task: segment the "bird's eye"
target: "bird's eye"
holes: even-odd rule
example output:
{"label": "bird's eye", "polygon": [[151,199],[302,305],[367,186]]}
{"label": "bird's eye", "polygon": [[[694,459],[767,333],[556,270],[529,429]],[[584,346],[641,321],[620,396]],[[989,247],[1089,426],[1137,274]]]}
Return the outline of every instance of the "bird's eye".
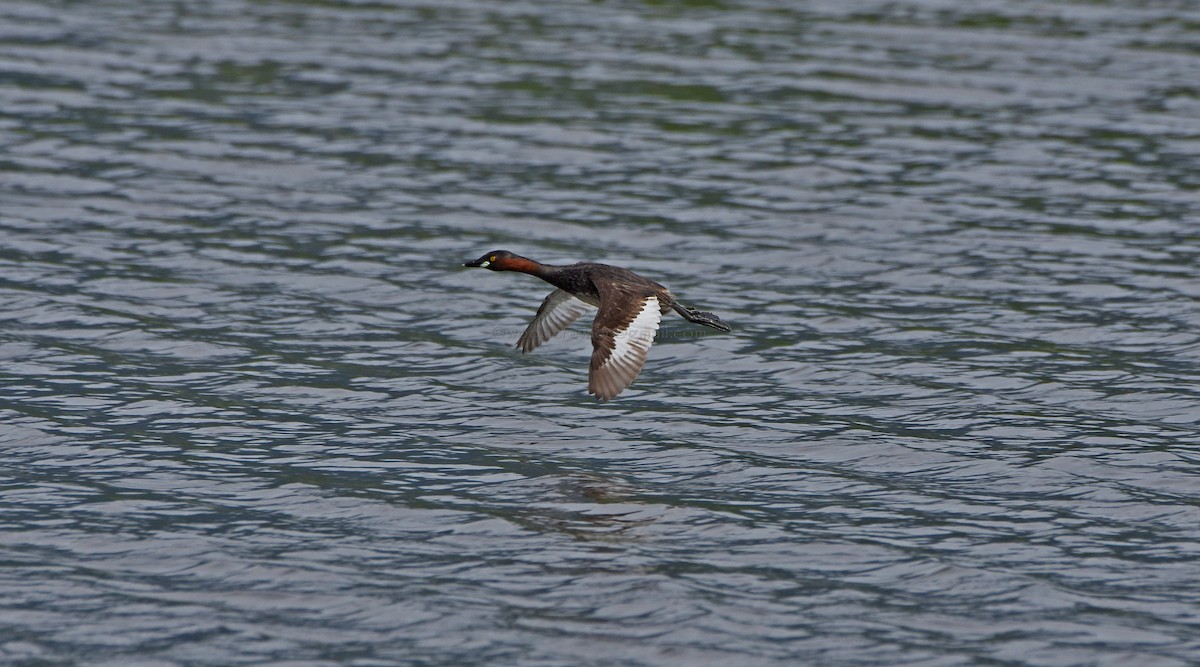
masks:
{"label": "bird's eye", "polygon": [[496,261],[496,255],[495,257],[494,255],[489,258],[489,261],[494,262]]}

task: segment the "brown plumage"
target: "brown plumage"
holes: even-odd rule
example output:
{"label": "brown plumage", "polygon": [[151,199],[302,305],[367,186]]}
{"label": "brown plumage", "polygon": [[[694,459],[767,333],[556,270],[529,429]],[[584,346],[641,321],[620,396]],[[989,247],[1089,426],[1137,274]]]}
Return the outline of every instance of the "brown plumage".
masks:
{"label": "brown plumage", "polygon": [[589,392],[602,401],[612,399],[631,384],[640,372],[658,329],[661,316],[673,310],[690,321],[727,332],[731,329],[715,315],[680,305],[665,287],[623,268],[602,264],[583,262],[565,266],[545,265],[503,250],[490,253],[463,266],[487,268],[496,271],[517,271],[536,276],[557,287],[542,303],[533,320],[517,341],[517,347],[526,354],[566,328],[591,307],[599,308],[592,327],[593,352],[589,369]]}

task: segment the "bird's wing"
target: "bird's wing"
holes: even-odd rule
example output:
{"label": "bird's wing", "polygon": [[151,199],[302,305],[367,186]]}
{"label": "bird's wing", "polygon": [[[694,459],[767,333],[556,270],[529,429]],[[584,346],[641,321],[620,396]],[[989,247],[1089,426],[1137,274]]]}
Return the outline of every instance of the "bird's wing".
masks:
{"label": "bird's wing", "polygon": [[560,289],[547,296],[539,308],[534,318],[515,344],[523,353],[528,353],[562,331],[588,310],[591,306]]}
{"label": "bird's wing", "polygon": [[593,354],[590,361],[589,392],[602,401],[612,399],[631,384],[640,372],[656,335],[661,317],[661,306],[657,296],[618,288],[601,289],[601,304],[592,329]]}

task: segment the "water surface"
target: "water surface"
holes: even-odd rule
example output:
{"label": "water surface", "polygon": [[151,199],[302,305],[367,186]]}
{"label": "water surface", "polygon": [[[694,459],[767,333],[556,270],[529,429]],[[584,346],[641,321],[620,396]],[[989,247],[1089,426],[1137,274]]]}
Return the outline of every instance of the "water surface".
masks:
{"label": "water surface", "polygon": [[[0,548],[0,662],[17,665],[959,665],[1189,665],[1200,661],[1200,214],[1200,15],[1190,2],[694,2],[684,3],[48,2],[13,0],[0,6]],[[556,264],[586,259],[629,266],[735,326],[728,336],[669,320],[640,379],[618,400],[600,405],[586,396],[587,324],[524,357],[511,346],[550,287],[526,276],[462,270],[461,262],[500,247]]]}

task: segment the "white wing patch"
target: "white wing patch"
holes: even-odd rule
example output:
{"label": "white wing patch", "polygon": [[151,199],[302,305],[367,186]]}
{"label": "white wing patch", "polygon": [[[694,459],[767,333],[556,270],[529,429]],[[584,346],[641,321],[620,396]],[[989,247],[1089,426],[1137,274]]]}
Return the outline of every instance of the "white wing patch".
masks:
{"label": "white wing patch", "polygon": [[650,296],[643,300],[640,311],[627,327],[616,332],[612,351],[599,367],[594,369],[588,390],[602,400],[610,400],[630,385],[640,372],[658,330],[661,314],[658,297]]}
{"label": "white wing patch", "polygon": [[639,366],[644,362],[646,354],[653,342],[660,324],[661,314],[658,298],[650,295],[645,301],[641,311],[626,329],[617,332],[614,339],[614,348],[605,365],[622,365],[635,363]]}

